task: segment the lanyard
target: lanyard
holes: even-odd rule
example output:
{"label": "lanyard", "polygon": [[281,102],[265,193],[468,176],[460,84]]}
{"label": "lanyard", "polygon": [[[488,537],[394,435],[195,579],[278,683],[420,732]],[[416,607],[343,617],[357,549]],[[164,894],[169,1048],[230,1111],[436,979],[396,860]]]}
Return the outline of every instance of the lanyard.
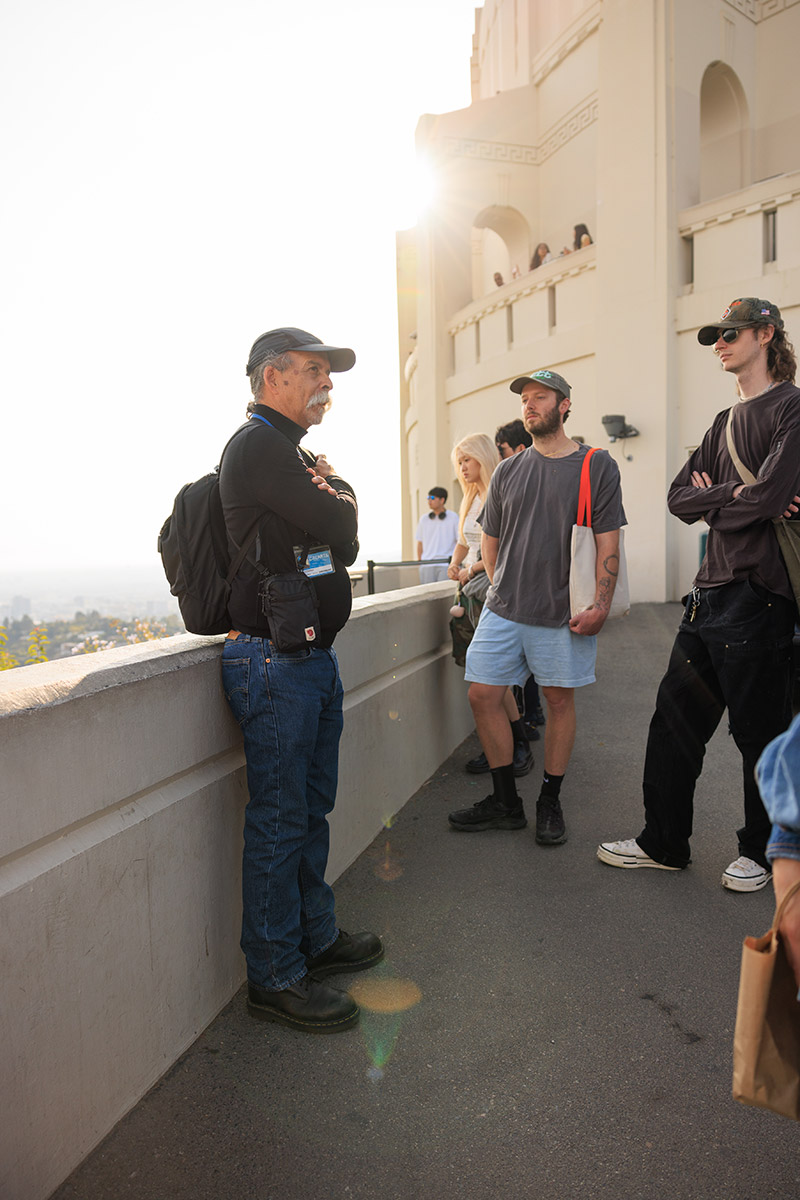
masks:
{"label": "lanyard", "polygon": [[[251,413],[251,419],[258,419],[272,428],[276,428],[270,421],[256,413]],[[300,461],[305,469],[309,465],[303,456],[299,446],[295,444],[295,449]],[[280,432],[282,431],[278,430],[276,431]]]}

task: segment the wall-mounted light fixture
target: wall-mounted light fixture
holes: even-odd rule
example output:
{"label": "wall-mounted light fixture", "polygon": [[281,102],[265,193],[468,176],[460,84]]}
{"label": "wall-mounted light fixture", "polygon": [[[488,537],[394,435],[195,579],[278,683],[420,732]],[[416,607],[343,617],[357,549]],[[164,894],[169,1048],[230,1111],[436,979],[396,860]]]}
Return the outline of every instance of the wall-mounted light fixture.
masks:
{"label": "wall-mounted light fixture", "polygon": [[609,438],[612,443],[619,439],[625,439],[639,436],[639,431],[634,427],[626,423],[626,418],[622,415],[607,415],[602,417],[602,423]]}

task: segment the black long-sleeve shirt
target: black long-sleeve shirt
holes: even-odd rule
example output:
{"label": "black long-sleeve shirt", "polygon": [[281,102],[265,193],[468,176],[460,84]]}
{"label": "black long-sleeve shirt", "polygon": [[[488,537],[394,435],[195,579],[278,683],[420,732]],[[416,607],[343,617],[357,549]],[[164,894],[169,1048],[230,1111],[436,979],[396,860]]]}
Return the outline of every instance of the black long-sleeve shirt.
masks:
{"label": "black long-sleeve shirt", "polygon": [[[712,587],[747,578],[792,601],[793,594],[771,521],[785,511],[795,495],[800,493],[800,390],[786,381],[773,387],[762,396],[736,404],[732,425],[733,439],[740,459],[756,478],[756,483],[745,487],[734,500],[733,493],[742,481],[727,449],[726,430],[729,408],[719,413],[697,449],[673,481],[668,494],[669,511],[689,525],[704,517],[709,527],[706,555],[694,582],[700,587]],[[691,480],[693,471],[708,473],[713,485],[706,488],[694,487]]]}
{"label": "black long-sleeve shirt", "polygon": [[[235,554],[257,518],[262,562],[273,574],[296,570],[294,547],[326,545],[331,549],[335,573],[313,578],[319,602],[322,647],[330,646],[350,614],[352,590],[346,567],[353,563],[358,552],[356,499],[351,486],[333,474],[326,481],[336,490],[336,497],[313,483],[306,468],[315,466],[314,456],[298,447],[307,430],[266,405],[256,405],[255,413],[268,421],[250,419],[225,450],[220,469],[220,492],[231,554]],[[260,575],[253,564],[257,549],[253,547],[232,585],[229,609],[235,629],[254,636],[269,636],[269,628],[259,600]]]}

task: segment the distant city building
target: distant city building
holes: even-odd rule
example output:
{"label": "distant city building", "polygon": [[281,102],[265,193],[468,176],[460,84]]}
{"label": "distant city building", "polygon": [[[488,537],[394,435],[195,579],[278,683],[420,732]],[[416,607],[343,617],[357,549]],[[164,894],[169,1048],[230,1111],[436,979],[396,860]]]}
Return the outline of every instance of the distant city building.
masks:
{"label": "distant city building", "polygon": [[32,603],[30,597],[16,595],[12,597],[10,608],[10,615],[12,620],[18,620],[25,616],[31,616],[32,612]]}
{"label": "distant city building", "polygon": [[[626,534],[633,599],[675,599],[693,576],[699,559],[703,526],[684,526],[666,514],[667,486],[714,417],[735,395],[734,384],[695,339],[698,326],[715,321],[734,297],[763,296],[780,306],[790,340],[800,344],[800,78],[796,61],[800,35],[800,3],[791,0],[527,0],[489,0],[477,11],[472,60],[472,104],[462,111],[421,118],[417,131],[418,159],[435,174],[435,198],[414,229],[398,235],[404,557],[412,557],[414,531],[432,478],[449,485],[455,508],[460,492],[449,464],[451,446],[471,431],[489,431],[520,414],[508,382],[539,367],[553,367],[573,385],[573,407],[568,432],[609,450],[620,464],[629,528]],[[641,436],[610,444],[601,417],[619,413]],[[554,258],[527,271],[541,242]],[[501,291],[493,282],[496,271],[507,281]]]}

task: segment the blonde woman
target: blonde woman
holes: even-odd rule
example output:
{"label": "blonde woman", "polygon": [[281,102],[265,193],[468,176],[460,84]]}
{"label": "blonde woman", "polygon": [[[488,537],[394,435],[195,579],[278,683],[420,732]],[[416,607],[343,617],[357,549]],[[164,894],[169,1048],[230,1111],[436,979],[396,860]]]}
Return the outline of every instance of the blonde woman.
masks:
{"label": "blonde woman", "polygon": [[491,476],[500,460],[499,453],[492,438],[482,432],[469,435],[456,444],[451,454],[452,465],[464,491],[459,511],[458,539],[447,571],[448,577],[463,586],[485,570],[479,558],[481,532],[477,517],[484,504]]}
{"label": "blonde woman", "polygon": [[[459,527],[458,538],[447,572],[449,578],[457,582],[471,621],[476,625],[488,587],[484,564],[480,559],[481,530],[477,517],[484,505],[491,477],[501,459],[495,441],[486,434],[474,432],[455,444],[451,454],[453,468],[462,485],[463,496],[459,511]],[[533,759],[526,732],[511,690],[507,689],[503,705],[512,727],[514,742],[514,772],[517,777],[525,775],[532,769]],[[465,765],[470,774],[487,773],[490,769],[486,755],[482,752]],[[460,657],[454,653],[457,663]]]}

